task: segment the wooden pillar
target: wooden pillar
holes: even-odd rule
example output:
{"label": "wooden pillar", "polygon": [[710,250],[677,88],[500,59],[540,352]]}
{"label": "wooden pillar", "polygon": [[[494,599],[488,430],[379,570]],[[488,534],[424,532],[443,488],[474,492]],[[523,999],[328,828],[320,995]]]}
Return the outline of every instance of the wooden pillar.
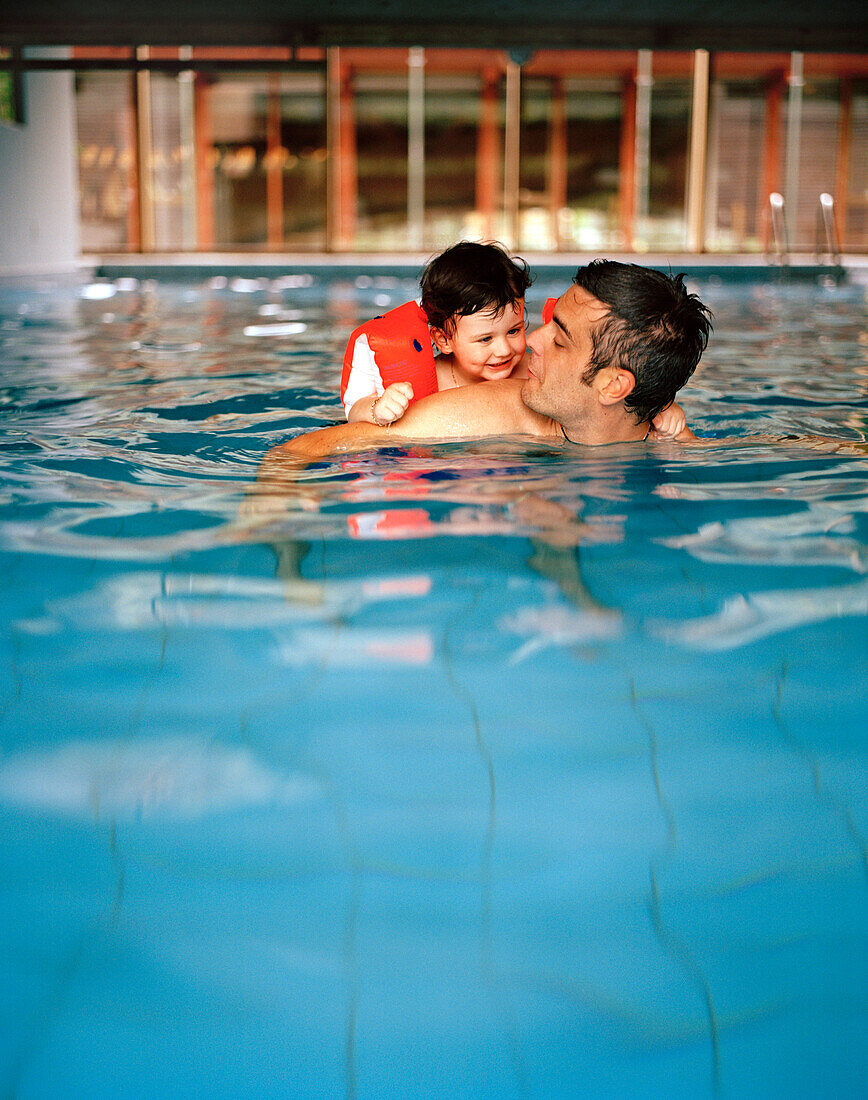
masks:
{"label": "wooden pillar", "polygon": [[793,51],[790,55],[790,70],[788,78],[788,86],[784,194],[785,201],[784,218],[788,240],[793,246],[798,246],[798,220],[801,179],[801,151],[802,117],[804,90],[804,55],[802,51]]}
{"label": "wooden pillar", "polygon": [[201,73],[197,73],[194,85],[195,147],[194,151],[196,188],[196,225],[197,247],[201,250],[214,249],[216,236],[215,215],[213,122],[211,93],[212,79]]}
{"label": "wooden pillar", "polygon": [[408,112],[407,177],[407,243],[411,249],[419,249],[423,246],[425,215],[425,50],[419,46],[408,49]]}
{"label": "wooden pillar", "polygon": [[622,106],[619,157],[618,209],[619,231],[623,247],[627,250],[631,250],[633,246],[635,179],[636,113],[636,80],[631,76],[624,81],[621,100]]}
{"label": "wooden pillar", "polygon": [[649,229],[650,186],[651,182],[650,167],[651,150],[650,145],[653,81],[653,51],[646,49],[637,50],[634,161],[633,236],[632,246],[647,249],[645,236]]}
{"label": "wooden pillar", "polygon": [[264,159],[264,169],[266,177],[266,208],[267,244],[270,249],[277,249],[283,245],[283,170],[284,160],[281,130],[281,80],[279,74],[269,74],[267,80],[266,113],[266,151]]}
{"label": "wooden pillar", "polygon": [[351,247],[355,242],[357,229],[358,188],[357,165],[357,149],[354,102],[354,94],[351,71],[347,68],[342,72],[341,87],[341,99],[340,151],[341,165],[340,214],[342,247]]}
{"label": "wooden pillar", "polygon": [[762,166],[760,177],[760,192],[758,199],[760,206],[761,243],[762,251],[767,253],[771,247],[772,229],[769,205],[769,197],[772,192],[779,192],[781,187],[780,177],[781,171],[781,111],[785,77],[781,72],[771,79],[766,92],[766,103]]}
{"label": "wooden pillar", "polygon": [[138,131],[136,75],[132,72],[129,77],[129,110],[126,115],[125,139],[126,147],[129,151],[129,160],[126,172],[126,180],[129,191],[130,198],[126,205],[126,242],[129,251],[141,251],[141,228],[140,217]]}
{"label": "wooden pillar", "polygon": [[340,48],[330,48],[327,52],[328,150],[329,155],[327,248],[337,250],[346,250],[354,245],[356,234],[357,200],[357,157],[352,79],[352,70],[342,61]]}
{"label": "wooden pillar", "polygon": [[551,238],[557,250],[562,247],[561,212],[567,206],[567,130],[566,97],[563,79],[555,76],[552,86],[552,104],[549,137],[548,178],[548,201],[551,224]]}
{"label": "wooden pillar", "polygon": [[692,95],[686,212],[687,245],[689,252],[702,253],[705,247],[705,199],[706,195],[710,75],[710,56],[707,50],[694,50],[693,88]]}
{"label": "wooden pillar", "polygon": [[512,250],[521,248],[520,204],[520,148],[521,126],[521,65],[511,58],[507,60],[506,83],[504,151],[503,205],[505,231],[504,235],[506,246]]}
{"label": "wooden pillar", "polygon": [[498,192],[499,144],[497,122],[497,112],[499,93],[499,71],[492,66],[482,71],[482,83],[479,120],[477,132],[475,201],[476,209],[480,216],[480,234],[485,239],[490,239],[494,234],[494,218]]}
{"label": "wooden pillar", "polygon": [[331,167],[329,192],[330,197],[329,246],[338,250],[350,249],[355,242],[357,223],[357,156],[352,69],[341,60],[339,47],[329,50],[328,59],[330,167]]}
{"label": "wooden pillar", "polygon": [[847,230],[849,199],[849,185],[852,132],[852,79],[846,76],[841,83],[841,94],[836,161],[834,197],[835,206],[834,211],[838,237],[842,249],[847,250]]}
{"label": "wooden pillar", "polygon": [[[153,180],[153,140],[151,102],[151,75],[149,69],[141,69],[135,73],[135,104],[138,194],[139,245],[142,252],[152,252],[155,248],[156,229]],[[137,47],[136,54],[138,60],[146,61],[149,57],[149,47]]]}
{"label": "wooden pillar", "polygon": [[[182,206],[182,248],[193,251],[197,248],[197,197],[195,151],[195,72],[190,68],[179,73],[177,79],[177,88],[179,105],[181,190]],[[192,46],[178,47],[178,59],[192,63]]]}

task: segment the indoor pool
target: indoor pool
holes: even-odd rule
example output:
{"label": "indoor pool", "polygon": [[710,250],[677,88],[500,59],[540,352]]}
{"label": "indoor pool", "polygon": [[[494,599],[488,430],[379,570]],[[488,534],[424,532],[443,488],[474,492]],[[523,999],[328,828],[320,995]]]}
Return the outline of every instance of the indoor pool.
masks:
{"label": "indoor pool", "polygon": [[[529,447],[513,440],[391,449],[265,476],[259,465],[278,442],[341,417],[336,394],[343,343],[358,322],[414,295],[412,276],[332,272],[260,277],[228,274],[173,282],[129,277],[0,289],[0,551],[2,558],[0,741],[2,1095],[25,1098],[532,1098],[859,1097],[868,1089],[868,725],[866,714],[868,583],[868,344],[864,285],[692,279],[715,314],[715,336],[681,403],[707,446]],[[540,274],[528,299],[532,320],[569,275]]]}

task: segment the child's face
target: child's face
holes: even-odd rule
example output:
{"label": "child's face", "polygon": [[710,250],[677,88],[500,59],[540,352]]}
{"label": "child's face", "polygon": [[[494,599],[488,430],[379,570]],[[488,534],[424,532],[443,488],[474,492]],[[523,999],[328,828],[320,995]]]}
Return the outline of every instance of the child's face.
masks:
{"label": "child's face", "polygon": [[434,342],[441,352],[452,354],[454,364],[464,375],[467,380],[481,381],[507,378],[520,362],[526,349],[524,318],[524,301],[509,304],[498,316],[494,307],[456,318],[448,334],[438,330],[433,333]]}

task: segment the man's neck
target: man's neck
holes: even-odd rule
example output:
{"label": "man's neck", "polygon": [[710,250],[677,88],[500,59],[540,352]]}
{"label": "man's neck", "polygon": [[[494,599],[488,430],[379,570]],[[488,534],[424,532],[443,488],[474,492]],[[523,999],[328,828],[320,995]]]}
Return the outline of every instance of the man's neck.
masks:
{"label": "man's neck", "polygon": [[561,424],[552,420],[554,434],[560,433],[567,442],[587,445],[604,445],[622,442],[644,441],[647,437],[651,426],[648,422],[637,423],[631,415],[617,415],[610,417],[602,417],[592,421],[586,421],[580,424]]}

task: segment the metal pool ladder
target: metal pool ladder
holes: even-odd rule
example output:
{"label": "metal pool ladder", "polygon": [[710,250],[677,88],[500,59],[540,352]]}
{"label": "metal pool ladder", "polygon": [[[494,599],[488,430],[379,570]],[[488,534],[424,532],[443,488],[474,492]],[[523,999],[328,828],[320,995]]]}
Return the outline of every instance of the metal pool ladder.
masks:
{"label": "metal pool ladder", "polygon": [[[814,255],[818,264],[826,259],[829,264],[841,268],[841,253],[837,230],[835,215],[834,200],[831,194],[824,192],[818,198]],[[784,265],[789,262],[790,252],[784,196],[778,192],[772,192],[769,196],[769,203],[773,252],[775,258],[779,264]]]}
{"label": "metal pool ladder", "polygon": [[[818,264],[825,255],[834,266],[840,266],[840,246],[838,238],[833,197],[827,193],[822,193],[819,197],[817,212],[815,246],[815,256]],[[824,241],[826,248],[821,247]]]}
{"label": "metal pool ladder", "polygon": [[775,256],[779,264],[788,264],[789,256],[789,245],[787,233],[785,214],[785,204],[783,196],[777,192],[771,192],[769,199],[773,247]]}

